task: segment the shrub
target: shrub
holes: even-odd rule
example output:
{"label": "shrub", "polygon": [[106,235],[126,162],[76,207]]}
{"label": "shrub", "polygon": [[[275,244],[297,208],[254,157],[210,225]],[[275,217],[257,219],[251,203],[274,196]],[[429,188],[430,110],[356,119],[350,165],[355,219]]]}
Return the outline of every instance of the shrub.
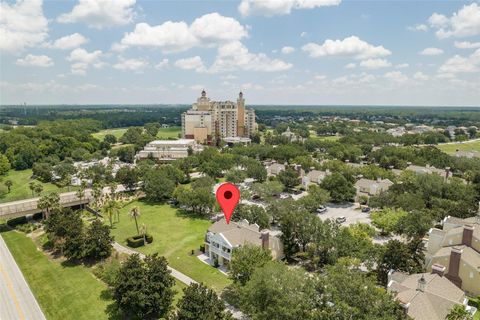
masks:
{"label": "shrub", "polygon": [[31,232],[32,232],[40,227],[41,226],[37,223],[26,223],[24,224],[19,224],[15,226],[15,229],[25,233],[27,234]]}
{"label": "shrub", "polygon": [[107,261],[105,262],[97,265],[93,270],[94,275],[101,279],[101,280],[107,284],[107,285],[112,286],[115,284],[115,279],[121,266],[120,262],[115,259],[111,259],[113,260]]}
{"label": "shrub", "polygon": [[[128,247],[136,248],[144,245],[144,236],[142,235],[137,235],[128,238],[126,239]],[[146,242],[148,243],[152,243],[153,241],[153,236],[149,234],[146,234],[145,237]]]}

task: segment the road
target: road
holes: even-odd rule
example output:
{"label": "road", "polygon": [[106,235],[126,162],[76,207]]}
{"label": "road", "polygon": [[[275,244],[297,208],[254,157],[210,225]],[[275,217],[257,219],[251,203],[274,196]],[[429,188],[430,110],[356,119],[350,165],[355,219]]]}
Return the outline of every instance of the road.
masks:
{"label": "road", "polygon": [[0,320],[41,320],[46,319],[15,261],[7,247],[3,239],[0,234]]}

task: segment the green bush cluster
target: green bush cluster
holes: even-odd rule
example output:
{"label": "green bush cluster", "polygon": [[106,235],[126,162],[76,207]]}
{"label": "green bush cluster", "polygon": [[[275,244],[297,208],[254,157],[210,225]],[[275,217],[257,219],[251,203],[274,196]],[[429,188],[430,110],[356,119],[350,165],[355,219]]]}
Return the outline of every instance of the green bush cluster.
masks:
{"label": "green bush cluster", "polygon": [[[128,247],[136,248],[144,245],[144,236],[142,235],[137,235],[128,238],[126,239]],[[148,243],[152,243],[153,241],[153,236],[149,234],[146,234],[145,237],[146,242]]]}

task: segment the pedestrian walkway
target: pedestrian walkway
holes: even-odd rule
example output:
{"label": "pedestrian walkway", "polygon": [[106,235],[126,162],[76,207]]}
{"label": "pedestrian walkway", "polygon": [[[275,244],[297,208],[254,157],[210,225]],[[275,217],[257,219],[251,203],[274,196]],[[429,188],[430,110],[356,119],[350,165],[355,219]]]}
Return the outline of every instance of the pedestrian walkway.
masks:
{"label": "pedestrian walkway", "polygon": [[[175,269],[168,266],[168,270],[170,270],[172,276],[184,284],[189,285],[193,283],[197,283],[196,281],[184,274]],[[137,254],[143,259],[146,258],[144,254],[134,250],[121,245],[117,242],[114,242],[113,247],[117,252],[123,253],[128,255]],[[235,319],[248,319],[248,317],[238,310],[232,306],[225,302],[226,309],[230,311]]]}

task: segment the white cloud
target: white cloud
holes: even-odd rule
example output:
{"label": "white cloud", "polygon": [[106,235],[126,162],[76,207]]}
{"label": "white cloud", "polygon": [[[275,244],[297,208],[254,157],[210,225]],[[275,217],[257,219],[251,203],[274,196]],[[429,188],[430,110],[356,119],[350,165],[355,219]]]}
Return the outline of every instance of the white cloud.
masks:
{"label": "white cloud", "polygon": [[401,63],[403,64],[399,64],[395,66],[395,68],[400,69],[406,68],[410,66],[409,65],[408,63]]}
{"label": "white cloud", "polygon": [[431,48],[426,48],[420,52],[421,55],[428,56],[433,56],[443,54],[444,51],[443,50],[438,48],[430,47]]}
{"label": "white cloud", "polygon": [[195,56],[190,58],[180,59],[176,61],[175,61],[174,65],[179,68],[185,70],[194,70],[197,72],[205,72],[206,68],[202,60],[199,56]]}
{"label": "white cloud", "polygon": [[327,77],[324,75],[317,75],[313,78],[316,80],[325,80]]}
{"label": "white cloud", "polygon": [[369,69],[377,69],[382,68],[389,67],[392,65],[388,60],[384,59],[367,59],[369,60],[364,60],[360,62],[360,66]]}
{"label": "white cloud", "polygon": [[428,31],[428,26],[424,24],[416,24],[415,26],[411,26],[407,27],[408,30],[413,31]]}
{"label": "white cloud", "polygon": [[416,72],[413,76],[414,79],[417,80],[424,81],[429,79],[429,76],[428,76],[421,72]]}
{"label": "white cloud", "polygon": [[157,64],[156,63],[155,68],[159,70],[163,69],[169,65],[169,59],[164,58],[164,59]]}
{"label": "white cloud", "polygon": [[401,72],[399,71],[392,71],[384,74],[384,77],[389,80],[401,83],[406,82],[408,79],[408,77]]}
{"label": "white cloud", "polygon": [[206,86],[199,84],[195,84],[197,85],[193,85],[188,88],[195,91],[199,91],[204,89],[205,87]]}
{"label": "white cloud", "polygon": [[227,43],[219,47],[217,56],[215,61],[210,69],[211,72],[221,72],[237,70],[256,71],[263,71],[270,72],[287,70],[291,68],[292,64],[283,61],[278,59],[271,59],[263,53],[254,54],[249,52],[249,51],[240,41],[234,41],[236,42]]}
{"label": "white cloud", "polygon": [[56,20],[61,23],[75,23],[82,22],[86,24],[90,27],[100,29],[109,27],[125,25],[132,22],[135,14],[133,6],[135,5],[136,0],[79,0],[79,3],[73,8],[71,12],[62,14]]}
{"label": "white cloud", "polygon": [[71,49],[79,47],[87,42],[89,40],[82,35],[78,33],[73,33],[75,34],[68,35],[60,38],[54,41],[53,44],[47,44],[46,46],[50,48],[60,49],[64,50],[67,49]]}
{"label": "white cloud", "polygon": [[147,61],[143,59],[136,59],[132,58],[130,59],[126,59],[120,56],[119,58],[119,62],[113,65],[114,68],[119,70],[126,71],[131,71],[140,72],[144,69],[149,65],[148,61]]}
{"label": "white cloud", "polygon": [[269,17],[273,16],[290,14],[293,9],[311,9],[326,6],[335,6],[340,4],[342,0],[242,0],[238,8],[238,9],[242,16],[261,15]]}
{"label": "white cloud", "polygon": [[456,12],[449,18],[444,15],[434,13],[428,20],[431,26],[437,29],[436,36],[441,39],[451,37],[468,37],[480,35],[480,6],[474,2],[469,5],[464,5],[461,9]]}
{"label": "white cloud", "polygon": [[42,0],[25,1],[19,0],[14,4],[9,4],[6,2],[0,2],[0,33],[1,37],[0,44],[0,50],[12,52],[20,51],[27,47],[33,47],[38,45],[46,39],[48,28],[48,20],[43,16],[42,5]]}
{"label": "white cloud", "polygon": [[480,42],[471,42],[465,41],[461,42],[455,41],[454,45],[455,45],[456,48],[463,49],[469,49],[480,48]]}
{"label": "white cloud", "polygon": [[290,46],[284,46],[281,50],[282,53],[285,54],[289,54],[294,52],[295,50],[295,48]]}
{"label": "white cloud", "polygon": [[45,55],[35,55],[29,54],[23,58],[17,59],[16,64],[20,66],[27,66],[46,67],[50,67],[54,65],[54,64],[51,58]]}
{"label": "white cloud", "polygon": [[453,74],[458,73],[471,73],[480,71],[480,49],[478,49],[468,57],[464,57],[457,55],[447,60],[439,69],[439,73],[449,73]]}
{"label": "white cloud", "polygon": [[326,56],[350,56],[359,59],[364,59],[388,56],[392,52],[382,46],[374,46],[362,40],[356,36],[351,36],[342,40],[334,40],[328,39],[321,45],[314,43],[309,43],[303,46],[302,50],[309,53],[310,57],[316,58]]}
{"label": "white cloud", "polygon": [[217,13],[210,13],[194,20],[190,27],[185,21],[176,22],[168,21],[156,26],[151,26],[146,23],[140,23],[136,25],[133,32],[126,33],[120,43],[125,46],[142,46],[159,47],[163,52],[167,53],[185,51],[196,46],[215,46],[222,43],[240,40],[248,35],[247,28],[243,26],[236,20],[232,18],[222,16]]}
{"label": "white cloud", "polygon": [[346,69],[351,69],[356,68],[356,64],[354,63],[349,63],[346,65],[345,66]]}
{"label": "white cloud", "polygon": [[300,34],[300,38],[301,36],[302,38],[307,36],[307,32],[301,32]]}
{"label": "white cloud", "polygon": [[103,55],[102,51],[98,50],[91,52],[89,52],[82,48],[78,48],[73,50],[67,58],[67,62],[68,61],[72,62],[71,68],[71,72],[74,74],[85,75],[87,70],[90,65],[92,65],[96,68],[101,68],[104,64],[100,59]]}

